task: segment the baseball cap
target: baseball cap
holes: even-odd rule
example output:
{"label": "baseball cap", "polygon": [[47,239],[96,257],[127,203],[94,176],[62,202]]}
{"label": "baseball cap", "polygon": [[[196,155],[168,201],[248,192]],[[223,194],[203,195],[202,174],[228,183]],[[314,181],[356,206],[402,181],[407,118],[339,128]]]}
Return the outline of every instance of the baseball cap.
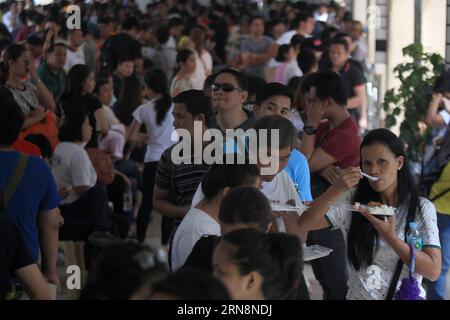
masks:
{"label": "baseball cap", "polygon": [[321,40],[319,38],[311,37],[312,38],[308,38],[304,39],[301,45],[301,50],[306,49],[317,51],[324,51],[325,48],[324,47]]}

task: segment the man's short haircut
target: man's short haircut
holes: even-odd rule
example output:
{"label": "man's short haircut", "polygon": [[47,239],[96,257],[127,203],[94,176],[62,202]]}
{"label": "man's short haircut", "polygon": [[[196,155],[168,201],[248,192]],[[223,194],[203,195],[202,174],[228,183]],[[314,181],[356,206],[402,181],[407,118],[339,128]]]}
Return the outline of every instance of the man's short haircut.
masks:
{"label": "man's short haircut", "polygon": [[349,49],[349,45],[347,41],[343,38],[333,38],[329,43],[331,48],[332,45],[340,45],[344,46],[345,49],[348,53]]}
{"label": "man's short haircut", "polygon": [[347,103],[347,99],[344,84],[342,79],[340,75],[335,72],[331,71],[324,72],[320,72],[312,74],[308,76],[302,81],[301,88],[301,92],[304,94],[308,93],[312,87],[316,88],[316,94],[318,99],[323,101],[331,97],[339,106],[345,107]]}
{"label": "man's short haircut", "polygon": [[139,31],[143,31],[145,32],[151,30],[153,26],[150,22],[146,21],[142,21],[144,22],[140,22],[139,29]]}
{"label": "man's short haircut", "polygon": [[189,30],[189,32],[190,32],[196,29],[199,29],[206,33],[207,31],[207,30],[204,26],[197,24],[195,24],[191,26]]}
{"label": "man's short haircut", "polygon": [[119,56],[117,60],[117,65],[115,66],[117,66],[125,62],[134,62],[135,60],[134,58],[128,55],[122,55],[120,56]]}
{"label": "man's short haircut", "polygon": [[205,90],[206,88],[210,88],[211,86],[214,82],[216,75],[217,74],[211,74],[207,76],[204,82],[204,84],[203,89]]}
{"label": "man's short haircut", "polygon": [[251,75],[246,75],[246,77],[248,80],[248,97],[250,98],[257,95],[267,83],[263,78],[257,76]]}
{"label": "man's short haircut", "polygon": [[45,15],[39,13],[35,13],[35,15],[34,13],[31,19],[34,23],[34,24],[38,25],[43,23],[45,21],[46,17]]}
{"label": "man's short haircut", "polygon": [[101,17],[100,19],[99,17],[97,24],[108,24],[113,23],[114,20],[110,17]]}
{"label": "man's short haircut", "polygon": [[0,109],[0,145],[10,146],[15,143],[18,138],[24,122],[25,121],[25,117],[19,106],[15,101],[10,91],[6,87],[0,86],[0,98],[2,102]]}
{"label": "man's short haircut", "polygon": [[35,35],[32,35],[28,37],[26,41],[28,45],[29,44],[35,46],[43,46],[44,43],[43,39]]}
{"label": "man's short haircut", "polygon": [[313,18],[314,20],[314,17],[312,13],[308,12],[305,12],[300,14],[293,20],[292,24],[291,29],[298,29],[300,26],[300,24],[306,22],[308,19]]}
{"label": "man's short haircut", "polygon": [[266,143],[268,148],[272,148],[273,143],[272,138],[271,130],[279,129],[279,142],[278,140],[279,149],[283,149],[289,147],[292,151],[295,147],[296,143],[296,130],[291,121],[281,116],[277,115],[270,115],[262,118],[257,121],[254,127],[257,133],[256,134],[258,141],[258,148],[262,147],[259,144],[260,143],[259,138],[260,135],[259,131],[266,129],[267,131],[267,139],[260,141]]}
{"label": "man's short haircut", "polygon": [[130,16],[125,19],[122,24],[122,28],[123,30],[127,30],[138,29],[140,24],[138,19],[136,17]]}
{"label": "man's short haircut", "polygon": [[159,44],[165,44],[169,39],[170,38],[170,34],[169,29],[165,26],[159,26],[156,31],[156,38]]}
{"label": "man's short haircut", "polygon": [[250,26],[254,20],[262,20],[263,24],[265,21],[265,20],[263,16],[259,15],[254,15],[250,17],[248,24]]}
{"label": "man's short haircut", "polygon": [[231,164],[225,162],[225,155],[223,164],[213,164],[205,174],[202,180],[201,188],[206,199],[211,200],[216,196],[226,187],[233,189],[245,185],[250,185],[255,183],[260,175],[260,170],[256,164],[250,164],[248,160],[243,164]]}
{"label": "man's short haircut", "polygon": [[257,93],[256,98],[256,104],[260,106],[262,103],[271,97],[281,95],[281,96],[285,96],[289,98],[291,102],[291,109],[293,106],[293,95],[294,95],[291,89],[287,86],[279,83],[273,82],[272,83],[268,83],[262,87],[262,89]]}
{"label": "man's short haircut", "polygon": [[194,118],[200,114],[203,114],[205,118],[206,126],[209,127],[209,121],[213,115],[213,111],[212,111],[210,99],[203,94],[205,93],[201,90],[187,90],[177,95],[173,100],[174,103],[181,103],[185,105],[187,112],[191,114],[193,118]]}
{"label": "man's short haircut", "polygon": [[183,26],[184,26],[184,22],[183,19],[182,19],[178,17],[174,17],[170,19],[168,23],[168,28],[171,29],[172,27]]}
{"label": "man's short haircut", "polygon": [[45,51],[50,54],[51,53],[53,53],[56,49],[57,47],[61,47],[67,49],[68,49],[68,46],[63,42],[56,42],[52,44],[51,44],[49,48]]}
{"label": "man's short haircut", "polygon": [[238,86],[241,90],[248,91],[248,81],[246,77],[240,72],[236,70],[229,68],[225,68],[221,70],[216,74],[216,78],[221,74],[228,74],[234,77],[236,80],[238,84]]}

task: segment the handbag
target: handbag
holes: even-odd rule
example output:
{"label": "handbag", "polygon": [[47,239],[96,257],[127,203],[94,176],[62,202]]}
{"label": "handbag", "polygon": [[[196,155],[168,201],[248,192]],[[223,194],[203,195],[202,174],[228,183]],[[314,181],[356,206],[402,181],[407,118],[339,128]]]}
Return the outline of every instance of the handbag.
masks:
{"label": "handbag", "polygon": [[114,180],[116,175],[111,157],[107,152],[99,150],[95,148],[89,148],[86,150],[93,165],[97,174],[97,183],[101,185],[107,186],[111,184]]}

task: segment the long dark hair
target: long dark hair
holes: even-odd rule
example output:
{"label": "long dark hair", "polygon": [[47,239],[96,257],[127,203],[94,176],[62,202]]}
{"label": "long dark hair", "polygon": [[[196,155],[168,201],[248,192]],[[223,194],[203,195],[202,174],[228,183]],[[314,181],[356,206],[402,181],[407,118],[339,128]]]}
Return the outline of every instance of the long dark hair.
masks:
{"label": "long dark hair", "polygon": [[91,72],[92,72],[88,66],[80,64],[77,64],[72,67],[68,73],[66,83],[65,90],[62,96],[61,101],[67,99],[81,96],[83,91],[83,87],[86,80],[89,76]]}
{"label": "long dark hair", "polygon": [[[402,141],[393,133],[386,129],[377,129],[368,133],[361,144],[360,151],[365,147],[378,143],[385,145],[396,157],[403,156],[404,160],[404,164],[397,174],[398,179],[397,194],[398,202],[397,207],[402,208],[408,208],[408,213],[414,213],[420,210],[420,203],[418,191],[406,157]],[[351,263],[357,271],[364,265],[372,265],[374,253],[378,247],[378,233],[370,222],[366,218],[359,214],[353,214],[351,225],[348,235],[348,256]],[[370,185],[367,179],[362,179],[356,190],[353,200],[362,204],[366,204],[371,201],[376,202],[381,202],[381,198],[380,194],[374,191]]]}
{"label": "long dark hair", "polygon": [[145,83],[148,88],[157,93],[163,96],[155,102],[155,107],[157,114],[157,124],[160,125],[165,118],[169,110],[172,103],[171,97],[168,93],[167,78],[165,74],[162,70],[154,68],[146,73],[145,78]]}
{"label": "long dark hair", "polygon": [[9,61],[16,61],[26,50],[25,46],[17,44],[12,44],[7,47],[6,48],[3,53],[3,58],[0,64],[0,80],[3,85],[7,82],[9,75]]}
{"label": "long dark hair", "polygon": [[115,112],[117,117],[121,122],[127,126],[131,124],[133,118],[132,114],[142,103],[142,85],[141,81],[139,77],[135,75],[131,75],[123,80],[121,91],[120,95],[115,107]]}
{"label": "long dark hair", "polygon": [[253,271],[257,272],[262,276],[263,280],[261,288],[264,298],[271,300],[291,300],[295,299],[298,291],[298,287],[301,279],[303,266],[302,249],[299,238],[295,236],[279,233],[267,234],[262,231],[254,229],[241,229],[225,234],[221,240],[235,246],[232,256],[233,261],[237,266],[241,275],[246,275]]}

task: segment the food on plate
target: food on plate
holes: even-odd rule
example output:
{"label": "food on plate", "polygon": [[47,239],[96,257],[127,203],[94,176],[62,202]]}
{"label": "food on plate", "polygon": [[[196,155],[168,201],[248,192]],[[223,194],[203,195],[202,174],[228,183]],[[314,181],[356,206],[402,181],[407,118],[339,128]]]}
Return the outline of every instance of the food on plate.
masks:
{"label": "food on plate", "polygon": [[378,202],[369,202],[368,205],[361,205],[361,204],[357,202],[354,204],[354,208],[358,211],[362,210],[363,209],[367,210],[370,214],[375,215],[390,216],[394,215],[397,209],[393,207],[386,205],[384,205]]}

